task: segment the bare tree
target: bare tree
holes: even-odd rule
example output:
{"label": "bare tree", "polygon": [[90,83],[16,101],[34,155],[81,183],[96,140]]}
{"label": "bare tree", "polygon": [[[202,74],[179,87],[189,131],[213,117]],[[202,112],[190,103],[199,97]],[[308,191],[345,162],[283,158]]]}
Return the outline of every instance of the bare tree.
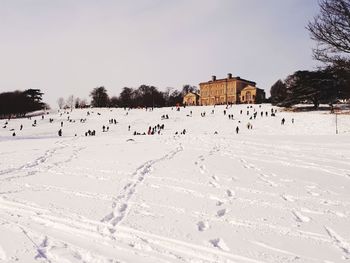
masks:
{"label": "bare tree", "polygon": [[313,21],[308,24],[307,28],[311,34],[311,38],[317,42],[317,48],[314,49],[314,57],[318,60],[327,63],[331,63],[337,65],[345,66],[350,64],[350,57],[349,59],[350,51],[350,0],[320,0],[320,13],[315,17]]}
{"label": "bare tree", "polygon": [[78,96],[75,100],[75,108],[80,108],[81,106],[81,101],[79,97]]}
{"label": "bare tree", "polygon": [[75,96],[71,95],[67,98],[66,105],[67,107],[71,109],[75,108],[74,107],[74,97]]}
{"label": "bare tree", "polygon": [[82,99],[80,102],[80,107],[82,108],[86,108],[88,106],[87,101],[86,99]]}
{"label": "bare tree", "polygon": [[63,109],[63,108],[65,104],[64,98],[62,97],[60,97],[57,101],[59,108],[59,109]]}

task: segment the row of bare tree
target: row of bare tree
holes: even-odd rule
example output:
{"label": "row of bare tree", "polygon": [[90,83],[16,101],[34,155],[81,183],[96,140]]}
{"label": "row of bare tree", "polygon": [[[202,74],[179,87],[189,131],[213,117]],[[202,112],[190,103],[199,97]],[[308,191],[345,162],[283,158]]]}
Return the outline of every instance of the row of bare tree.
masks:
{"label": "row of bare tree", "polygon": [[58,105],[60,109],[75,108],[83,108],[91,106],[94,107],[155,107],[174,106],[182,103],[183,95],[189,92],[199,92],[195,86],[188,85],[184,85],[181,91],[172,88],[168,88],[164,91],[160,91],[157,87],[150,85],[142,85],[137,88],[124,87],[119,95],[110,97],[105,87],[96,87],[90,92],[91,102],[89,103],[84,99],[76,98],[72,95],[65,100],[62,96],[57,101]]}

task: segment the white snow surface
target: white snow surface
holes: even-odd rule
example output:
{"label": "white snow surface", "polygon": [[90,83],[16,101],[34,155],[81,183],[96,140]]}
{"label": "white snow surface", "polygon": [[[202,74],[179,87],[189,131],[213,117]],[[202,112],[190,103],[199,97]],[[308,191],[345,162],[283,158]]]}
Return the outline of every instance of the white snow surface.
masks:
{"label": "white snow surface", "polygon": [[[162,108],[149,111],[142,109],[83,109],[64,114],[52,113],[43,119],[39,116],[31,119],[12,119],[4,128],[6,120],[0,120],[0,262],[102,262],[236,262],[240,263],[281,262],[350,262],[350,115],[338,115],[339,134],[335,135],[335,115],[319,111],[298,113],[278,111],[275,117],[270,117],[271,105],[254,105],[247,110],[247,105],[237,105],[229,108],[224,116],[225,106],[187,107],[177,111],[173,108]],[[166,125],[159,135],[133,135],[134,130],[141,133],[158,124]],[[96,130],[96,136],[84,136],[87,129]],[[56,135],[63,120],[63,137]],[[258,113],[256,119],[248,120],[255,109]],[[102,125],[109,126],[109,132],[102,132]],[[109,124],[108,119],[117,119],[118,124]],[[248,121],[253,125],[252,131],[246,128]],[[169,114],[169,119],[160,120],[163,114]],[[261,111],[270,113],[268,117],[259,115]],[[32,127],[33,120],[37,120],[37,127]],[[286,121],[285,125],[280,125],[283,117]],[[227,118],[233,113],[234,121]],[[186,128],[185,136],[179,133]],[[234,130],[240,126],[239,134]],[[23,131],[18,130],[23,123]],[[79,121],[86,118],[85,124]],[[73,122],[67,121],[68,115]],[[200,116],[205,111],[206,117]]]}

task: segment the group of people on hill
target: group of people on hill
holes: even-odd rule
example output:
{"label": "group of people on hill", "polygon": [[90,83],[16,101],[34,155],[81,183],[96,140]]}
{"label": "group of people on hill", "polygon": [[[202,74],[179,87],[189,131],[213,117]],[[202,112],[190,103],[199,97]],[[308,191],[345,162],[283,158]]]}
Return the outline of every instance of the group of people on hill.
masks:
{"label": "group of people on hill", "polygon": [[89,131],[85,132],[85,136],[95,136],[96,135],[96,131],[94,130],[90,131],[92,130],[87,130]]}
{"label": "group of people on hill", "polygon": [[[187,129],[183,129],[180,133],[182,135],[185,135],[187,131],[185,130]],[[177,130],[175,133],[175,135],[178,135],[179,133]]]}
{"label": "group of people on hill", "polygon": [[[248,105],[245,112],[244,109],[239,110],[240,115],[245,115],[246,112],[247,117],[244,116],[235,118],[234,114],[230,113],[227,106],[223,111],[224,116],[228,116],[228,120],[237,120],[238,124],[235,130],[237,134],[240,132],[240,123],[244,121],[243,119],[247,118],[248,122],[246,124],[247,130],[252,130],[253,128],[252,120],[255,120],[260,114],[260,117],[275,117],[277,110],[271,107],[271,112],[262,110],[260,104],[258,109],[256,106]],[[164,129],[164,124],[158,124],[154,126],[149,126],[147,130],[143,132],[139,132],[135,131],[132,133],[135,135],[150,135],[161,134]],[[69,116],[70,112],[61,112],[60,115],[62,118],[63,114],[68,114],[67,118],[63,118],[66,120],[59,120],[60,128],[57,132],[58,136],[63,136],[63,127],[65,121],[70,122],[74,122],[76,121]],[[85,132],[85,136],[95,136],[97,131],[93,130],[89,130]],[[175,131],[175,135],[185,135],[187,132],[186,128],[181,131]],[[106,132],[110,131],[110,127],[106,125],[102,125],[102,132]],[[113,124],[115,125],[119,122],[114,118],[108,120],[109,124]],[[168,114],[161,115],[161,120],[166,120],[170,118]],[[38,123],[38,119],[34,119],[32,126],[37,127]],[[88,119],[84,118],[80,118],[80,123],[86,123]],[[206,111],[200,112],[200,117],[206,117]],[[216,111],[214,105],[214,109],[211,109],[211,114],[215,115]],[[285,125],[286,121],[284,117],[281,121],[281,125]],[[54,123],[54,118],[49,118],[49,123]],[[186,115],[192,117],[193,113],[192,110]],[[86,115],[89,116],[94,112],[87,111]],[[3,127],[5,129],[8,125],[8,121],[6,121]],[[130,132],[132,126],[128,125],[128,131]],[[13,130],[12,136],[17,136],[13,128]],[[19,131],[23,129],[23,125],[21,123]],[[45,117],[41,115],[41,120],[45,120]],[[180,110],[180,107],[177,107],[176,110]],[[100,116],[101,114],[97,112],[96,114]],[[216,130],[214,134],[219,134]],[[291,122],[294,123],[294,117]],[[129,112],[130,108],[126,111]],[[147,108],[146,111],[150,111]]]}
{"label": "group of people on hill", "polygon": [[[254,120],[257,118],[258,114],[258,110],[256,109],[251,105],[247,107],[246,115],[249,117],[249,120]],[[260,116],[263,117],[267,117],[269,116],[269,112],[267,111],[260,111]],[[270,116],[275,118],[277,110],[272,108],[271,107],[271,112]],[[248,130],[252,130],[253,128],[253,126],[251,122],[248,122],[246,126]],[[236,126],[236,130],[235,128],[236,134],[238,134],[240,130],[239,126]],[[235,120],[233,114],[229,114],[229,119]],[[285,120],[283,117],[281,124],[284,125]],[[243,115],[243,109],[240,110],[240,115]],[[224,110],[224,115],[226,115],[226,113]],[[259,105],[259,108],[261,108],[261,105]],[[294,124],[294,120],[293,118],[293,122]],[[239,123],[241,122],[239,121],[238,121]]]}
{"label": "group of people on hill", "polygon": [[164,130],[164,126],[165,128],[164,124],[160,125],[161,124],[157,124],[157,125],[153,127],[149,126],[147,134],[149,135],[160,134],[161,130]]}
{"label": "group of people on hill", "polygon": [[109,124],[115,124],[116,126],[117,122],[116,119],[109,119]]}

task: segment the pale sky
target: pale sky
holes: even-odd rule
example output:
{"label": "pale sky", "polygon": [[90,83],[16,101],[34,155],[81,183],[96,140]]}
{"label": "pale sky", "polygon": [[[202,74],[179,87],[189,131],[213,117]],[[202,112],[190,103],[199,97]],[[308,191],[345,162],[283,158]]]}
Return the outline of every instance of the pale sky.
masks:
{"label": "pale sky", "polygon": [[315,45],[304,26],[318,13],[318,0],[140,0],[136,1],[98,0],[0,0],[0,92],[33,88],[40,88],[45,94],[43,99],[56,109],[59,96],[66,98],[71,95],[89,100],[89,92],[97,86],[105,86],[110,96],[118,95],[124,86],[136,88],[142,84],[153,85],[164,91],[167,86],[181,89],[184,84],[198,85],[198,83],[209,80],[213,74],[222,79],[229,73],[257,82],[257,86],[268,91],[275,81],[301,69],[314,69],[317,64],[312,57],[312,49]]}

